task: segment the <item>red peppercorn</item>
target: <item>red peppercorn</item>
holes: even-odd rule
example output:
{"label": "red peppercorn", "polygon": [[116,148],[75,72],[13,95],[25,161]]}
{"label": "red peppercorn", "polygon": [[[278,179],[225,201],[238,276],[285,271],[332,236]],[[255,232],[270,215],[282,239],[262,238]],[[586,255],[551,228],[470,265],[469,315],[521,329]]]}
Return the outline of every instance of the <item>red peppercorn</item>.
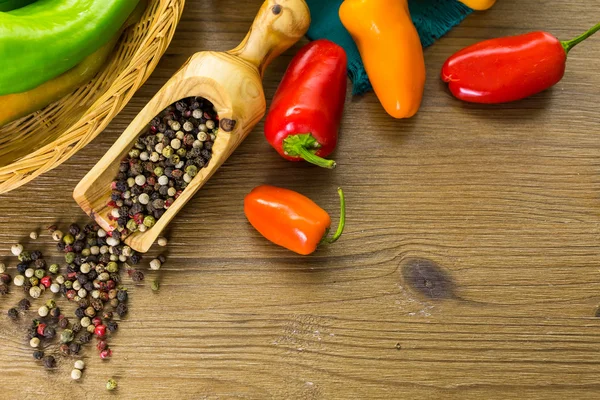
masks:
{"label": "red peppercorn", "polygon": [[107,326],[99,324],[101,325],[97,325],[94,332],[96,336],[100,337],[101,338],[105,337],[106,333],[106,327]]}
{"label": "red peppercorn", "polygon": [[151,186],[154,186],[156,183],[156,178],[153,176],[151,176],[147,178],[147,184]]}
{"label": "red peppercorn", "polygon": [[112,280],[110,280],[106,282],[106,289],[109,290],[115,289],[116,285],[116,283]]}
{"label": "red peppercorn", "polygon": [[139,225],[143,223],[144,217],[143,213],[138,213],[134,215],[133,218],[135,222],[135,223]]}
{"label": "red peppercorn", "polygon": [[42,284],[47,288],[49,288],[51,286],[52,282],[51,277],[47,276],[44,276],[40,281],[41,285]]}
{"label": "red peppercorn", "polygon": [[92,324],[97,327],[100,325],[101,325],[102,321],[100,317],[94,317],[92,320]]}
{"label": "red peppercorn", "polygon": [[100,358],[102,359],[106,359],[112,356],[112,350],[108,349],[107,349],[100,352]]}
{"label": "red peppercorn", "polygon": [[45,329],[47,325],[44,323],[40,323],[37,327],[37,333],[38,335],[43,336],[44,332],[44,328]]}
{"label": "red peppercorn", "polygon": [[111,200],[111,202],[110,200],[107,204],[108,207],[115,208],[116,206],[116,202]]}
{"label": "red peppercorn", "polygon": [[96,347],[97,347],[98,351],[102,351],[106,349],[107,347],[107,342],[104,340],[99,340]]}
{"label": "red peppercorn", "polygon": [[183,191],[182,190],[178,190],[175,195],[174,198],[176,199],[181,195]]}
{"label": "red peppercorn", "polygon": [[117,183],[118,182],[115,181],[111,182],[111,188],[112,190],[116,190],[117,188]]}
{"label": "red peppercorn", "polygon": [[75,272],[71,272],[67,274],[67,278],[70,280],[71,280],[77,277],[77,273]]}
{"label": "red peppercorn", "polygon": [[69,300],[73,300],[77,294],[78,293],[74,290],[72,289],[67,291],[66,296]]}
{"label": "red peppercorn", "polygon": [[172,205],[173,201],[172,202],[169,198],[167,201],[166,199],[164,206],[166,207],[164,208],[168,208]]}

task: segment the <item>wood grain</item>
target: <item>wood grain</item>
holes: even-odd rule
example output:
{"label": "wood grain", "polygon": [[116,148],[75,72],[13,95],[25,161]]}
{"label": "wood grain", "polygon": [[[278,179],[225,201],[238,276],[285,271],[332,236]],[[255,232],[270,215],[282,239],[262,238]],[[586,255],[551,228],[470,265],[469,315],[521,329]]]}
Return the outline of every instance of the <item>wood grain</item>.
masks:
{"label": "wood grain", "polygon": [[[161,291],[153,294],[148,284],[131,288],[131,312],[113,341],[114,358],[102,363],[91,348],[84,355],[89,366],[82,381],[74,384],[68,377],[71,361],[62,361],[58,371],[49,374],[36,365],[20,330],[5,317],[5,311],[20,299],[18,292],[0,299],[0,367],[2,371],[2,398],[109,398],[102,386],[111,375],[120,380],[119,397],[135,399],[362,399],[366,398],[447,399],[594,399],[600,390],[600,319],[594,317],[600,298],[600,113],[600,35],[572,50],[565,79],[551,90],[518,103],[487,107],[462,104],[453,99],[436,76],[443,62],[453,52],[480,39],[541,29],[568,40],[597,22],[600,0],[562,2],[502,0],[489,12],[471,15],[463,24],[425,52],[428,78],[422,111],[412,120],[396,121],[387,116],[372,94],[348,100],[335,172],[283,161],[264,140],[261,123],[170,225],[169,260],[160,272]],[[71,198],[73,188],[148,101],[190,55],[202,49],[228,50],[240,42],[262,1],[258,0],[190,0],[172,44],[157,71],[106,132],[65,164],[20,189],[0,197],[0,252],[7,255],[11,244],[26,237],[33,228],[86,217]],[[343,240],[304,259],[265,242],[249,225],[242,214],[242,196],[263,182],[299,190],[336,215],[338,206],[335,188],[342,185],[348,197],[348,226]],[[298,45],[273,62],[264,77],[267,100],[271,99],[278,82]],[[436,275],[426,268],[411,276],[405,273],[416,260],[431,260],[445,272]],[[52,245],[47,235],[37,241],[43,247]],[[148,283],[157,276],[148,272]]]}

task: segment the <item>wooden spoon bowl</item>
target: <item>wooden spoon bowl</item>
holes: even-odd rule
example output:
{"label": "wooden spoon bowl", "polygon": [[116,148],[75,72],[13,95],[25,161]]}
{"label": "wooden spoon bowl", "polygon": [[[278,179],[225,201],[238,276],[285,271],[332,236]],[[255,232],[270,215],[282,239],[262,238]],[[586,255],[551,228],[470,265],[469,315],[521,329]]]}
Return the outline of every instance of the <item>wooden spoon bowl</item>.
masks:
{"label": "wooden spoon bowl", "polygon": [[213,155],[208,165],[199,172],[153,227],[144,232],[136,232],[125,239],[126,244],[140,252],[147,252],[159,235],[180,210],[228,158],[266,113],[266,103],[262,83],[263,72],[271,61],[298,41],[306,32],[310,24],[310,12],[304,0],[267,0],[261,8],[248,34],[239,46],[229,52],[202,52],[194,54],[182,67],[161,89],[137,116],[99,162],[91,169],[74,190],[74,198],[83,210],[109,233],[117,227],[116,221],[109,220],[110,209],[107,205],[111,195],[111,185],[119,171],[119,164],[135,143],[138,137],[147,130],[149,122],[168,106],[181,99],[193,96],[202,97],[212,102],[219,116],[220,122],[219,130],[212,149]]}

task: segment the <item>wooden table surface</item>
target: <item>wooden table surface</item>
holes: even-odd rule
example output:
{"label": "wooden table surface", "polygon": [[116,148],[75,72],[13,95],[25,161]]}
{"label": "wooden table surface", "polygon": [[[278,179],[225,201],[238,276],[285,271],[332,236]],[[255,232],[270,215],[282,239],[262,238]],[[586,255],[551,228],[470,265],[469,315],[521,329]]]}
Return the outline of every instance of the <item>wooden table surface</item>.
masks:
{"label": "wooden table surface", "polygon": [[[565,79],[553,89],[527,100],[500,106],[467,105],[452,99],[437,76],[443,61],[456,50],[482,39],[543,29],[568,40],[599,21],[600,0],[545,1],[500,0],[492,11],[473,15],[425,53],[429,77],[422,109],[414,119],[399,121],[387,117],[372,94],[349,99],[337,152],[338,170],[328,171],[283,161],[264,141],[261,123],[211,181],[199,192],[169,228],[168,263],[160,270],[161,292],[152,293],[149,283],[158,275],[148,272],[146,285],[131,288],[130,312],[112,341],[114,356],[109,362],[100,361],[94,348],[86,348],[84,358],[89,365],[81,382],[72,382],[68,376],[73,360],[61,360],[58,370],[50,374],[34,362],[21,325],[10,323],[5,312],[22,297],[16,292],[0,299],[0,342],[1,398],[93,399],[109,396],[102,386],[111,375],[119,379],[118,395],[132,399],[316,399],[417,398],[421,399],[596,398],[600,395],[600,320],[594,316],[600,300],[600,35],[572,50]],[[26,240],[29,231],[57,222],[86,221],[70,195],[73,188],[172,73],[194,52],[205,49],[227,50],[241,40],[260,4],[260,0],[189,0],[174,41],[153,76],[103,134],[65,164],[25,187],[0,197],[0,252],[8,259],[10,244]],[[262,183],[284,186],[308,195],[336,216],[338,212],[337,186],[346,189],[349,221],[342,241],[309,257],[300,257],[266,242],[246,221],[242,208],[244,194]],[[264,77],[268,101],[295,51],[289,51],[276,61]],[[47,233],[36,242],[42,249],[52,246]]]}

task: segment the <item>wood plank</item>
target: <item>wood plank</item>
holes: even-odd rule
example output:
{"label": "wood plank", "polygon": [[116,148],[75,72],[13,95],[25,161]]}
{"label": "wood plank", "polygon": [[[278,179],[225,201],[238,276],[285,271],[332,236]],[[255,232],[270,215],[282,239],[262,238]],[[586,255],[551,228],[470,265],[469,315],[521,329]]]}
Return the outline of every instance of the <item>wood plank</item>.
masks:
{"label": "wood plank", "polygon": [[[596,23],[599,0],[560,2],[501,0],[491,11],[473,15],[425,53],[429,75],[423,107],[415,119],[395,122],[384,113],[373,94],[348,99],[335,172],[285,162],[264,142],[262,122],[169,227],[168,261],[159,274],[147,273],[148,283],[158,275],[163,285],[157,295],[146,285],[131,288],[131,311],[113,340],[114,358],[101,362],[91,347],[84,352],[88,367],[80,384],[69,380],[70,360],[63,360],[57,372],[49,374],[34,362],[20,326],[9,322],[4,312],[21,298],[18,292],[0,299],[0,364],[3,380],[2,398],[109,398],[102,386],[111,375],[118,379],[122,398],[264,399],[443,398],[503,399],[596,398],[600,387],[600,320],[594,317],[600,298],[599,264],[600,105],[600,37],[593,38],[571,53],[566,76],[554,89],[513,104],[497,106],[465,105],[451,98],[437,77],[441,64],[453,52],[480,39],[544,29],[567,40]],[[16,239],[29,244],[28,233],[37,227],[86,219],[71,197],[72,190],[152,96],[192,53],[203,49],[226,50],[240,42],[260,5],[260,0],[189,1],[175,39],[155,73],[106,132],[61,167],[0,199],[0,254],[6,255]],[[263,182],[300,190],[337,216],[336,186],[342,186],[347,194],[348,227],[342,240],[310,257],[300,258],[263,240],[248,224],[242,212],[242,196]],[[266,99],[270,99],[297,46],[272,64],[265,76]],[[404,271],[415,259],[436,262],[451,282],[422,270],[420,281],[408,280]],[[48,252],[52,243],[46,234],[35,242]],[[425,292],[414,288],[428,280]]]}

